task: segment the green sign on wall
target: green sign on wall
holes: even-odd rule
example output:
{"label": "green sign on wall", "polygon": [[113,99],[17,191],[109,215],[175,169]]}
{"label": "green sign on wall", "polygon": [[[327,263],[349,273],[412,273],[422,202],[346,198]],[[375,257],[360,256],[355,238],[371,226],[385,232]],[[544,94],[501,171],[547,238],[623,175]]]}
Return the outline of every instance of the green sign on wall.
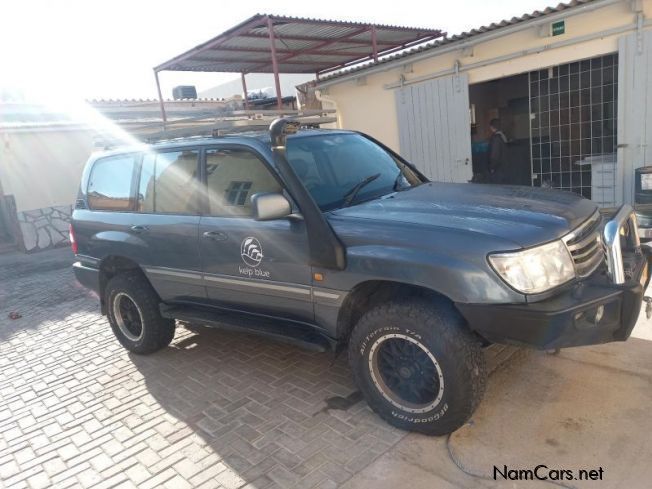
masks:
{"label": "green sign on wall", "polygon": [[551,25],[552,36],[556,36],[561,35],[565,33],[565,22],[566,21],[562,20],[561,21],[553,22]]}

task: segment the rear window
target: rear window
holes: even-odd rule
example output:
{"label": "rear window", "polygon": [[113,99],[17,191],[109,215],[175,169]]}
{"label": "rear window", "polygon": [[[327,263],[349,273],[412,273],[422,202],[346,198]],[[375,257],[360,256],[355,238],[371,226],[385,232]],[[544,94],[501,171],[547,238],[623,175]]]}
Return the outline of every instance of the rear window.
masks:
{"label": "rear window", "polygon": [[91,172],[87,189],[87,196],[89,207],[95,210],[105,210],[122,211],[133,210],[134,202],[132,189],[133,177],[136,164],[136,155],[128,154],[108,157],[97,160],[94,164]]}

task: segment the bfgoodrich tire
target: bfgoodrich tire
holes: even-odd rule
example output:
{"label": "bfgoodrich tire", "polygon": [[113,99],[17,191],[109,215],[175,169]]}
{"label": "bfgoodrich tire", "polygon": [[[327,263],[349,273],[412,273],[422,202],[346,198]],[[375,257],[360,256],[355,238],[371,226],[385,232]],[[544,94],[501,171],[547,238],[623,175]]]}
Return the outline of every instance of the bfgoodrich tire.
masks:
{"label": "bfgoodrich tire", "polygon": [[175,331],[175,320],[161,317],[159,310],[159,298],[145,278],[138,273],[128,272],[113,277],[107,284],[105,294],[109,322],[116,337],[127,350],[140,354],[152,353],[165,347],[172,341]]}
{"label": "bfgoodrich tire", "polygon": [[450,303],[445,301],[403,300],[380,305],[368,311],[356,325],[350,339],[348,353],[355,380],[371,408],[390,424],[402,429],[433,435],[449,434],[463,425],[471,416],[483,397],[487,379],[485,358],[478,339],[467,330],[462,319]]}

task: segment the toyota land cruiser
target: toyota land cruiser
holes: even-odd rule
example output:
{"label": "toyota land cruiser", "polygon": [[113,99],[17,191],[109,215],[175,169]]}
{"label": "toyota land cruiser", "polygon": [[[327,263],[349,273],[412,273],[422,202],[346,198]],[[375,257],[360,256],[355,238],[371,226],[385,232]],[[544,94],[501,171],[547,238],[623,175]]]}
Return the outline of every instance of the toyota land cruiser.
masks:
{"label": "toyota land cruiser", "polygon": [[277,119],[268,132],[197,139],[190,138],[93,154],[84,171],[71,227],[71,244],[78,260],[73,267],[79,281],[99,294],[102,309],[122,346],[135,353],[151,353],[168,345],[174,337],[176,320],[241,329],[321,350],[346,348],[354,378],[370,406],[388,422],[400,428],[434,434],[450,433],[468,420],[482,398],[487,380],[483,346],[495,342],[549,349],[627,340],[636,321],[649,279],[647,252],[640,247],[634,212],[626,205],[609,219],[603,219],[595,204],[570,192],[524,187],[429,182],[415,167],[372,137],[352,131],[300,129],[294,120]]}

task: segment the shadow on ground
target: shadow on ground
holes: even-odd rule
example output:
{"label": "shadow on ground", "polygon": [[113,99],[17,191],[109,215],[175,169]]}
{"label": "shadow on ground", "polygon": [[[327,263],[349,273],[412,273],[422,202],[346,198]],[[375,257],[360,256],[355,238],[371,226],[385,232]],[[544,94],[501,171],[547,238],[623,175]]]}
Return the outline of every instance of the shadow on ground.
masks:
{"label": "shadow on ground", "polygon": [[297,484],[308,487],[320,484],[341,484],[392,446],[406,434],[390,427],[372,413],[355,390],[345,358],[335,358],[333,354],[308,352],[297,348],[258,337],[197,326],[186,325],[177,329],[177,337],[171,347],[148,357],[130,355],[131,360],[143,377],[148,391],[165,410],[200,435],[236,477],[259,488],[274,484],[285,488]]}

